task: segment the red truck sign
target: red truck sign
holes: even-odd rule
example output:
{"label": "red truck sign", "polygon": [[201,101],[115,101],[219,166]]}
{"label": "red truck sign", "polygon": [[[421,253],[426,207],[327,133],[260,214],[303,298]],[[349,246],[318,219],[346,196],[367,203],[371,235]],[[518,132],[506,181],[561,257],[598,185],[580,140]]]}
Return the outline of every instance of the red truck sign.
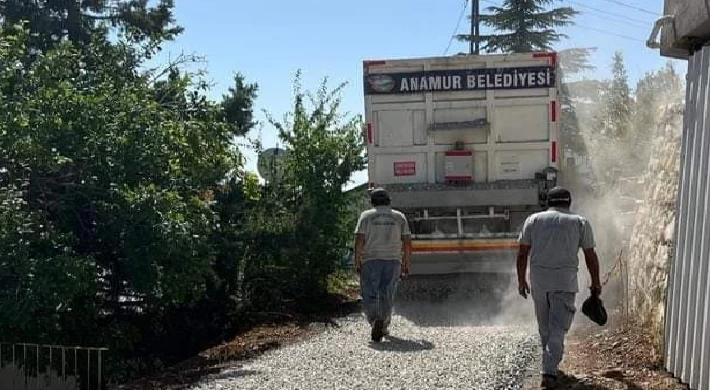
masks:
{"label": "red truck sign", "polygon": [[394,162],[393,164],[394,172],[394,176],[416,176],[416,163],[413,161],[409,161],[407,162]]}

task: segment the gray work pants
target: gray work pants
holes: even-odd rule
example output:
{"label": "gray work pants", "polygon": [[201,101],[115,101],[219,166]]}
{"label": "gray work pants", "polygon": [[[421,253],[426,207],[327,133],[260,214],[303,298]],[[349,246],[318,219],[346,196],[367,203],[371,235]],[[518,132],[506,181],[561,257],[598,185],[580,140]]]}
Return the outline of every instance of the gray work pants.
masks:
{"label": "gray work pants", "polygon": [[360,276],[361,292],[364,310],[368,321],[371,325],[378,319],[383,320],[385,327],[389,327],[393,310],[395,293],[401,270],[401,265],[399,261],[395,260],[368,260],[363,263]]}
{"label": "gray work pants", "polygon": [[575,304],[576,293],[571,292],[541,291],[531,290],[538,325],[542,348],[542,374],[557,375],[558,366],[562,359],[564,351],[564,341],[566,334],[569,330],[576,311]]}

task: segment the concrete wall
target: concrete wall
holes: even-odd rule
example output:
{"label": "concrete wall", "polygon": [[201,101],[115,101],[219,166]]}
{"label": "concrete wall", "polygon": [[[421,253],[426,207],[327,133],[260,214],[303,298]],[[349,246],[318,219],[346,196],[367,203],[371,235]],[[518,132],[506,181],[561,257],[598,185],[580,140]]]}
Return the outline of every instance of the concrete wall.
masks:
{"label": "concrete wall", "polygon": [[670,15],[674,16],[674,21],[661,31],[661,41],[662,43],[661,54],[666,56],[685,59],[701,44],[710,38],[710,2],[703,0],[665,0],[664,7],[664,15]]}

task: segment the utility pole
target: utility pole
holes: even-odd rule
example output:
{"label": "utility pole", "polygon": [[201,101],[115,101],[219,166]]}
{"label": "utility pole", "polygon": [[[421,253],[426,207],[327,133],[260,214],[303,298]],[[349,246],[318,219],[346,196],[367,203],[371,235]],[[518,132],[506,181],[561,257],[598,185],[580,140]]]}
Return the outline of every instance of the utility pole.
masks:
{"label": "utility pole", "polygon": [[480,11],[480,0],[472,0],[471,15],[471,33],[470,50],[470,54],[479,55],[480,43],[479,44],[480,31],[479,27],[480,25],[479,17]]}

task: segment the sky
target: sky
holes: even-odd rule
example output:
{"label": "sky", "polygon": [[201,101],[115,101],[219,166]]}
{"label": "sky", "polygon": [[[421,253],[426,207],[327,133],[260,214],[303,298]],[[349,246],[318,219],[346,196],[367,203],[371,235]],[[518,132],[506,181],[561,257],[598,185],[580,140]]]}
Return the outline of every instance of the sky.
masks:
{"label": "sky", "polygon": [[[304,89],[316,90],[325,76],[332,88],[345,81],[347,86],[343,93],[343,109],[353,115],[362,115],[364,108],[362,89],[362,60],[406,58],[449,55],[468,51],[468,44],[451,39],[454,32],[468,34],[471,24],[463,15],[470,14],[470,1],[458,0],[361,0],[357,1],[309,0],[176,0],[175,18],[186,31],[174,41],[163,45],[163,53],[152,62],[162,64],[182,53],[202,55],[207,61],[203,66],[214,86],[210,96],[217,100],[231,86],[234,74],[239,71],[251,82],[259,83],[259,92],[255,113],[262,126],[251,133],[252,137],[261,137],[265,147],[276,146],[278,140],[274,130],[265,120],[264,109],[279,119],[293,106],[292,83],[296,70],[302,71]],[[663,0],[560,0],[558,6],[571,6],[582,13],[575,18],[576,25],[560,29],[570,37],[559,42],[555,49],[574,47],[596,47],[597,51],[591,59],[598,69],[584,76],[591,78],[606,78],[610,76],[611,57],[616,49],[624,54],[632,88],[640,77],[663,66],[668,60],[645,45],[657,17],[662,14]],[[247,170],[256,171],[256,154],[247,151]],[[366,172],[354,174],[350,187],[367,181]],[[504,0],[481,0],[482,13],[488,6],[500,4]],[[677,69],[684,74],[686,65],[683,61],[675,61]]]}

